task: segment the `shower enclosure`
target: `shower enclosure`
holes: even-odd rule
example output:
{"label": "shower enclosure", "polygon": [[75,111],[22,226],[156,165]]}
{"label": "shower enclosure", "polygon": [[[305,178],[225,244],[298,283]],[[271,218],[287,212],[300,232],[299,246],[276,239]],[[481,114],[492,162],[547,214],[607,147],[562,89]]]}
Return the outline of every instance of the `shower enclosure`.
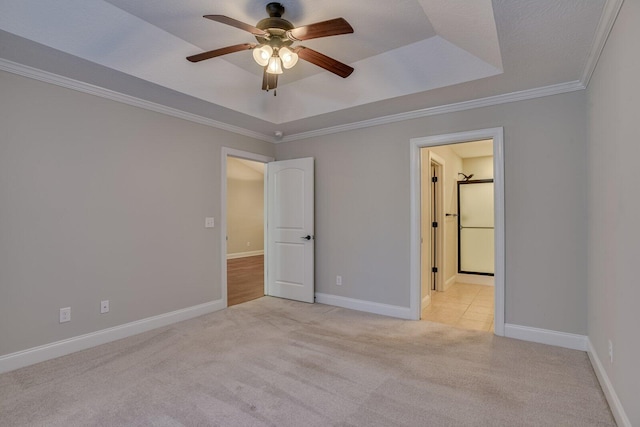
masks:
{"label": "shower enclosure", "polygon": [[494,276],[494,188],[492,179],[487,180],[476,180],[458,181],[457,191],[458,201],[458,273]]}

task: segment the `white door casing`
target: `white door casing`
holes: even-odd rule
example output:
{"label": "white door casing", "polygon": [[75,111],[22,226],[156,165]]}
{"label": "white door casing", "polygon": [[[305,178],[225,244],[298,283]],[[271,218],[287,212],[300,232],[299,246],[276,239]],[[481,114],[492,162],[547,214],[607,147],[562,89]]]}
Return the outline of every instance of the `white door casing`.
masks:
{"label": "white door casing", "polygon": [[267,295],[311,303],[314,301],[314,158],[304,158],[273,162],[267,165],[268,204],[267,209],[267,247],[266,254],[267,276]]}
{"label": "white door casing", "polygon": [[494,333],[499,336],[505,336],[505,227],[504,206],[505,202],[504,183],[504,132],[502,127],[417,138],[410,139],[411,210],[410,234],[411,242],[410,262],[411,274],[410,311],[413,319],[419,319],[421,302],[420,237],[420,149],[426,147],[473,141],[485,139],[493,139],[494,185],[495,196],[494,200],[495,272],[495,287]]}
{"label": "white door casing", "polygon": [[[233,157],[245,159],[263,163],[268,163],[275,160],[271,157],[259,154],[226,147],[222,147],[221,164],[221,209],[219,225],[221,232],[221,248],[220,252],[221,258],[221,298],[224,303],[224,307],[227,307],[227,298],[228,294],[227,283],[227,190],[227,157]],[[265,196],[265,205],[269,202]],[[265,179],[265,195],[267,192]],[[264,222],[266,223],[266,208]],[[266,262],[265,264],[265,278],[266,276]],[[265,240],[266,238],[266,226],[265,228]],[[265,295],[266,293],[266,281],[265,283]]]}

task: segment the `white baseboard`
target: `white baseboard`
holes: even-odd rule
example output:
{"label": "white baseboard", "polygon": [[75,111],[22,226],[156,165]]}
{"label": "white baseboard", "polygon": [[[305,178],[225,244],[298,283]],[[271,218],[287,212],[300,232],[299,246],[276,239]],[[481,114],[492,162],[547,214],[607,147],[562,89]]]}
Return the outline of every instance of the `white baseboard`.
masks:
{"label": "white baseboard", "polygon": [[431,295],[427,295],[423,297],[421,303],[421,309],[423,309],[428,306],[429,306],[432,300]]}
{"label": "white baseboard", "polygon": [[444,282],[444,285],[442,291],[447,291],[455,282],[456,284],[457,277],[458,276],[454,275],[448,279]]}
{"label": "white baseboard", "polygon": [[459,273],[456,277],[456,281],[459,283],[463,283],[476,284],[490,286],[495,286],[495,281],[494,276],[476,275]]}
{"label": "white baseboard", "polygon": [[612,413],[618,426],[623,427],[631,427],[632,425],[624,410],[622,403],[621,403],[598,355],[589,338],[587,338],[588,347],[587,351],[593,367],[602,389],[609,404]]}
{"label": "white baseboard", "polygon": [[379,303],[333,295],[329,294],[315,293],[316,302],[329,305],[377,314],[404,319],[412,319],[411,311],[409,307],[405,307]]}
{"label": "white baseboard", "polygon": [[587,351],[587,336],[536,328],[510,324],[505,324],[505,337],[540,343],[577,350]]}
{"label": "white baseboard", "polygon": [[62,356],[151,330],[157,328],[220,310],[226,307],[225,302],[222,299],[143,319],[125,324],[44,345],[9,354],[0,357],[0,373],[6,372]]}
{"label": "white baseboard", "polygon": [[235,259],[254,256],[262,255],[264,254],[264,250],[259,250],[255,251],[243,252],[237,253],[227,254],[227,259]]}

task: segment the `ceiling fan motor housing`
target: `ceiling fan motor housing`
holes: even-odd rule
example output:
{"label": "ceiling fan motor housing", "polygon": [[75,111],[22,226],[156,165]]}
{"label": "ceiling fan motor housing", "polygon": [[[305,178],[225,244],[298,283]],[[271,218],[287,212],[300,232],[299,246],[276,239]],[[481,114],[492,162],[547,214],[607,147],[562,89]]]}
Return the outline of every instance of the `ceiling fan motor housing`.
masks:
{"label": "ceiling fan motor housing", "polygon": [[269,18],[261,19],[256,25],[256,27],[270,33],[271,37],[270,39],[258,36],[256,36],[257,41],[262,44],[269,44],[274,48],[278,48],[284,46],[289,46],[294,42],[286,36],[286,32],[295,28],[293,24],[281,17],[285,10],[284,6],[279,3],[270,3],[266,5],[266,10],[269,15]]}

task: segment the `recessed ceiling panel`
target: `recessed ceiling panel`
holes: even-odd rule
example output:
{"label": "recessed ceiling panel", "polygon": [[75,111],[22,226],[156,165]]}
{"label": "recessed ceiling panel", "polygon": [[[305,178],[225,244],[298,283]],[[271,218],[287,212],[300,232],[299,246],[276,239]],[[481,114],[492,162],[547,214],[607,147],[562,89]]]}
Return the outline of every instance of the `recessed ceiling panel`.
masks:
{"label": "recessed ceiling panel", "polygon": [[[320,126],[337,126],[359,120],[507,93],[575,82],[582,78],[590,55],[606,0],[400,0],[393,2],[378,0],[281,0],[286,10],[284,16],[297,27],[343,16],[353,27],[355,33],[297,42],[353,67],[354,73],[345,80],[303,60],[279,77],[277,95],[261,91],[262,69],[253,61],[251,51],[242,51],[196,63],[187,62],[186,57],[208,50],[255,41],[252,35],[242,30],[203,18],[204,14],[222,14],[252,25],[267,16],[265,6],[270,0],[223,1],[219,0],[60,0],[53,2],[38,0],[4,0],[0,17],[0,31],[50,49],[49,55],[61,52],[92,66],[73,69],[72,78],[92,81],[91,68],[99,65],[107,71],[115,70],[113,82],[125,76],[152,83],[159,93],[150,98],[167,106],[215,120],[214,111],[224,110],[234,125],[262,133],[268,127],[288,133],[288,129],[313,131]],[[11,52],[11,40],[0,38],[0,57],[21,58],[20,52]],[[64,70],[58,63],[54,69]],[[122,88],[127,95],[127,83]]]}

